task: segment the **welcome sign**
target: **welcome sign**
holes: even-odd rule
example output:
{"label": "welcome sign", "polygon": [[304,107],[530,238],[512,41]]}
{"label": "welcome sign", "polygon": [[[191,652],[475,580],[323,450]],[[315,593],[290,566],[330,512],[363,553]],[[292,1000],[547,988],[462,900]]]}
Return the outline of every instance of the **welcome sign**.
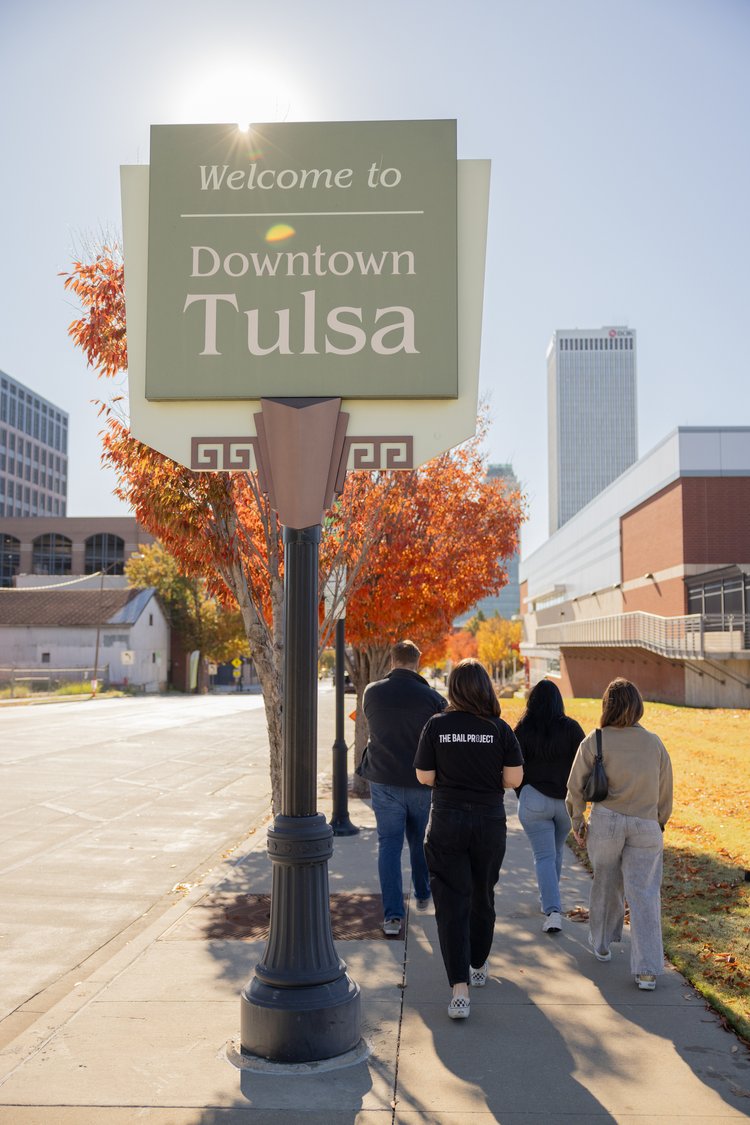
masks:
{"label": "welcome sign", "polygon": [[458,395],[456,126],[454,121],[260,124],[243,133],[236,125],[152,126],[150,158],[145,398],[151,401],[326,396],[373,399],[454,398]]}

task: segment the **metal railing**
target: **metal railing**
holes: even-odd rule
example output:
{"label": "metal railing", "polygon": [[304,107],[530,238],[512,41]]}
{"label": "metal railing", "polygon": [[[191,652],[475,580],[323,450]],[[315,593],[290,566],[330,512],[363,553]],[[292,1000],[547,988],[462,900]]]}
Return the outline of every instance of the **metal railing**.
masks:
{"label": "metal railing", "polygon": [[703,614],[704,632],[712,634],[723,633],[742,634],[743,644],[739,647],[750,650],[750,615],[746,615],[730,613],[722,614]]}
{"label": "metal railing", "polygon": [[699,658],[703,655],[702,626],[702,615],[692,615],[685,617],[667,618],[639,611],[630,613],[568,622],[538,627],[536,637],[537,643],[570,646],[593,646],[640,647],[665,655]]}
{"label": "metal railing", "polygon": [[[11,699],[15,696],[17,686],[25,687],[34,692],[52,692],[64,684],[79,683],[89,683],[94,677],[93,665],[73,667],[53,667],[45,665],[31,667],[11,666],[0,666],[0,689],[9,688]],[[97,670],[97,676],[102,684],[107,683],[109,679],[109,665]]]}
{"label": "metal railing", "polygon": [[[595,647],[599,646],[638,647],[663,655],[687,659],[704,659],[707,648],[712,655],[743,651],[748,643],[749,619],[740,615],[690,615],[678,617],[664,617],[640,611],[542,626],[537,627],[535,643],[541,645]],[[722,644],[714,635],[718,633],[729,633]]]}

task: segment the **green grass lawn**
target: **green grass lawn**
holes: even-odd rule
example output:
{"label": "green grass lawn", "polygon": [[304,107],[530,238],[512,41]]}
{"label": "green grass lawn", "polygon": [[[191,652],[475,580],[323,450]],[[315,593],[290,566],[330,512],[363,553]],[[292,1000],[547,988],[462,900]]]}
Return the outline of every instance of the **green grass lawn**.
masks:
{"label": "green grass lawn", "polygon": [[[696,709],[647,702],[642,724],[662,737],[673,762],[675,799],[673,815],[665,831],[665,860],[662,901],[665,949],[671,961],[745,1040],[750,1040],[750,880],[750,832],[750,711]],[[566,712],[578,721],[587,733],[596,726],[600,713],[600,701],[585,699],[566,700]],[[523,700],[501,700],[503,718],[513,726],[524,708]]]}

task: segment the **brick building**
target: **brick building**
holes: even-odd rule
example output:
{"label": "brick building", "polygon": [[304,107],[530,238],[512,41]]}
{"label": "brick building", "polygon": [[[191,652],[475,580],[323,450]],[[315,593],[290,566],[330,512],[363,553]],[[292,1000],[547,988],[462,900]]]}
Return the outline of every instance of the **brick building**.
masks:
{"label": "brick building", "polygon": [[0,587],[12,587],[19,576],[68,576],[96,574],[103,570],[109,575],[123,575],[125,564],[133,553],[154,542],[153,537],[140,526],[134,517],[83,517],[28,516],[0,518]]}
{"label": "brick building", "polygon": [[524,621],[522,652],[527,660],[531,684],[547,675],[558,677],[563,694],[597,697],[612,677],[623,674],[636,682],[647,699],[702,706],[750,707],[750,488],[750,427],[706,428],[692,427],[677,429],[618,478],[521,563],[521,609]]}

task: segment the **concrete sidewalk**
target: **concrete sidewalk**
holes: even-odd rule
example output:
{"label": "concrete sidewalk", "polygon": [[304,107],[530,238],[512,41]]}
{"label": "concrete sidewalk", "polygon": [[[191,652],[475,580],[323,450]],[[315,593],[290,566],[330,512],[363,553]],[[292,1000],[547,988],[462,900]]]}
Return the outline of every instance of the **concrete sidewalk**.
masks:
{"label": "concrete sidewalk", "polygon": [[[530,850],[515,815],[516,801],[510,794],[508,851],[497,893],[498,918],[487,987],[473,990],[471,1019],[452,1023],[446,1013],[449,992],[438,948],[434,916],[411,911],[401,940],[376,936],[336,942],[362,992],[363,1035],[371,1051],[363,1061],[345,1068],[314,1067],[274,1068],[262,1074],[238,1067],[239,995],[263,949],[263,942],[223,936],[215,921],[242,897],[270,890],[270,868],[262,829],[244,853],[231,859],[10,1044],[0,1055],[0,1122],[6,1125],[242,1125],[316,1123],[375,1125],[424,1122],[446,1125],[514,1125],[562,1121],[639,1123],[666,1122],[713,1123],[745,1119],[750,1111],[750,1059],[744,1046],[728,1034],[677,972],[670,970],[653,993],[639,993],[630,976],[627,936],[608,964],[599,964],[587,950],[587,925],[567,919],[560,935],[543,935]],[[349,814],[361,833],[336,840],[329,879],[334,896],[377,893],[375,822],[369,804],[352,799]],[[564,908],[587,903],[589,877],[569,853],[564,872]]]}

